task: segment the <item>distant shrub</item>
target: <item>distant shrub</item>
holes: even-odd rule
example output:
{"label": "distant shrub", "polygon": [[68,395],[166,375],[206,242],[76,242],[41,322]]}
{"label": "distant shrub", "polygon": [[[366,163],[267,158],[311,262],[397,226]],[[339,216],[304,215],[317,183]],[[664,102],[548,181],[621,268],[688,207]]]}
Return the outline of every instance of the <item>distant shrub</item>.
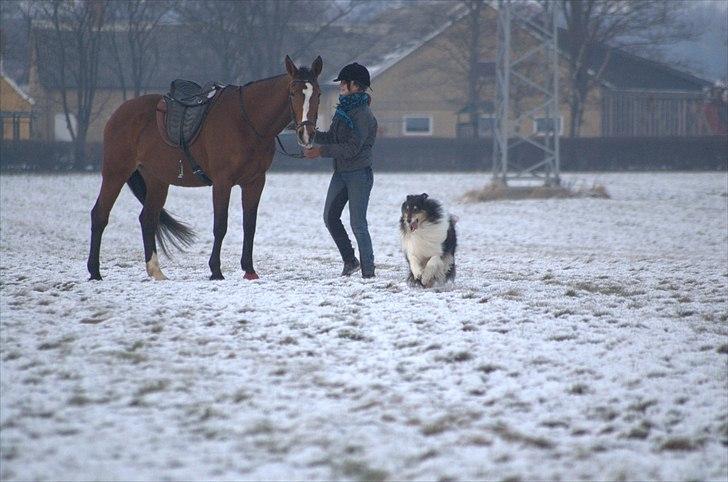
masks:
{"label": "distant shrub", "polygon": [[542,185],[534,186],[509,186],[499,182],[492,182],[483,188],[466,192],[461,199],[465,202],[482,202],[504,200],[521,200],[575,198],[590,198],[609,199],[610,197],[604,185],[594,183],[590,186],[576,186],[572,183],[564,185],[554,186],[546,186]]}

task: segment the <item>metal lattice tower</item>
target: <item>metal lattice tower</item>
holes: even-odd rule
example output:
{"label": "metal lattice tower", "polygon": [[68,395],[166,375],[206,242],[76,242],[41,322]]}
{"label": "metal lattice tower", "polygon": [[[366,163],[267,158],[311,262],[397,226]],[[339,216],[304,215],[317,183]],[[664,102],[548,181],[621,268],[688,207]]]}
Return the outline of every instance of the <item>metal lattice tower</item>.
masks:
{"label": "metal lattice tower", "polygon": [[[497,0],[498,18],[497,24],[498,48],[496,64],[496,117],[493,148],[493,180],[505,184],[510,180],[543,181],[547,186],[560,184],[559,169],[560,163],[559,132],[562,128],[560,118],[558,88],[558,56],[556,10],[557,2],[542,1],[539,9],[533,3],[514,0]],[[514,22],[531,33],[534,41],[531,47],[519,52],[513,52],[512,35]],[[532,160],[524,162],[515,157],[516,149],[525,143],[537,149],[539,160],[534,164]],[[521,113],[515,108],[516,100],[513,96],[518,88],[528,90],[529,106]],[[530,76],[522,71],[528,66],[537,65],[539,74]],[[532,132],[537,122],[544,132]]]}

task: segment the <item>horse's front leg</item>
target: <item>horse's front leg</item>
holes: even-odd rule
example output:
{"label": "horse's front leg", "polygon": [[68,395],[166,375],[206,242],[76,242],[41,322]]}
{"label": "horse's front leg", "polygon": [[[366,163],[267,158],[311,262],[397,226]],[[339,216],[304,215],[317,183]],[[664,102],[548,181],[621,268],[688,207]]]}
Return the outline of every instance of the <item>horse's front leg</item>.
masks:
{"label": "horse's front leg", "polygon": [[209,261],[209,265],[211,272],[210,280],[220,280],[224,279],[220,266],[220,256],[222,243],[227,231],[228,209],[232,185],[228,184],[216,183],[213,187],[214,226],[213,229],[214,239],[212,252]]}
{"label": "horse's front leg", "polygon": [[253,266],[252,254],[253,252],[253,243],[255,234],[257,218],[257,212],[260,199],[265,182],[265,175],[263,174],[252,182],[242,185],[243,229],[243,248],[241,260],[241,266],[245,273],[244,278],[250,280],[259,279]]}

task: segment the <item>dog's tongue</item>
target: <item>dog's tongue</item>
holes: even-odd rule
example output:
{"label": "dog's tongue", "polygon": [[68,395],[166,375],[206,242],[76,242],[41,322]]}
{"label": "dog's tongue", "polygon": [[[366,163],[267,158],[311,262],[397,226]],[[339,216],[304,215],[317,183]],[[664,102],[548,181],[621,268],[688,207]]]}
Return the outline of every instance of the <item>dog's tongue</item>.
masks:
{"label": "dog's tongue", "polygon": [[410,227],[411,231],[415,231],[418,227],[418,220],[415,220],[410,223]]}

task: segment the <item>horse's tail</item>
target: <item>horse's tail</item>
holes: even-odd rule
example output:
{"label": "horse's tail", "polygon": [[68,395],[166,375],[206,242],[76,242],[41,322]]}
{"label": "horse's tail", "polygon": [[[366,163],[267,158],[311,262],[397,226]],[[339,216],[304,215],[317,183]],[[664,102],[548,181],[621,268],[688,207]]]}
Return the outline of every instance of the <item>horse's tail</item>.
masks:
{"label": "horse's tail", "polygon": [[[190,227],[174,218],[163,208],[160,213],[160,217],[158,227],[155,234],[158,243],[163,253],[170,258],[170,253],[166,243],[168,243],[178,250],[183,251],[185,247],[191,246],[195,240],[196,235]],[[146,196],[146,185],[143,178],[138,170],[135,170],[127,181],[127,183],[138,200],[143,204]]]}

